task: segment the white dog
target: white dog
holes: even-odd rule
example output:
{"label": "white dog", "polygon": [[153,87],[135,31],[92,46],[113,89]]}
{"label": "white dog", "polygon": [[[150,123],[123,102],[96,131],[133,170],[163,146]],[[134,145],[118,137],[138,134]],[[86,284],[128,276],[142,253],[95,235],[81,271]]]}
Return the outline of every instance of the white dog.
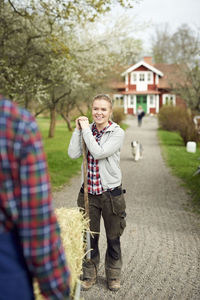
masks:
{"label": "white dog", "polygon": [[132,154],[135,162],[136,161],[137,161],[142,158],[143,153],[143,149],[142,144],[141,144],[137,141],[132,141],[131,144],[132,150]]}

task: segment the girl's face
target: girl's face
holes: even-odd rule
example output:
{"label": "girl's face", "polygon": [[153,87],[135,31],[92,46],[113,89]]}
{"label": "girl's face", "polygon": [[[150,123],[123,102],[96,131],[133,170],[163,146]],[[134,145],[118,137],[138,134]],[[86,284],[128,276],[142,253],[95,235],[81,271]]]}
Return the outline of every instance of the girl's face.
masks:
{"label": "girl's face", "polygon": [[101,130],[105,127],[107,126],[108,122],[112,112],[111,105],[109,102],[103,99],[96,99],[98,100],[94,100],[92,107],[92,115],[93,119],[96,124],[97,128]]}

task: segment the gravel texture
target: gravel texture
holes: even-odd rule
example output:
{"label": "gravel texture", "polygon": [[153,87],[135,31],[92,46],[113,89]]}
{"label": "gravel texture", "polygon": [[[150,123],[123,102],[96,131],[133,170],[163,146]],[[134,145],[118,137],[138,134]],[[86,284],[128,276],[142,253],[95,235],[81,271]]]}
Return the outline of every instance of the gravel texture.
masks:
{"label": "gravel texture", "polygon": [[[200,300],[200,217],[190,209],[190,198],[186,191],[181,185],[181,181],[171,174],[162,157],[157,135],[157,119],[153,117],[145,117],[141,128],[138,128],[136,118],[130,118],[126,121],[130,126],[126,131],[125,141],[121,154],[121,165],[123,176],[123,186],[127,191],[126,195],[127,211],[127,226],[121,239],[123,259],[123,267],[121,279],[121,289],[117,292],[112,292],[107,289],[104,268],[104,259],[106,243],[104,227],[102,222],[100,243],[101,255],[101,263],[96,285],[86,292],[81,292],[82,297],[86,300],[144,300],[162,300],[166,299],[189,300]],[[73,178],[68,186],[64,187],[61,191],[54,193],[54,202],[56,207],[76,207],[76,200],[80,185],[80,175]],[[143,159],[137,162],[133,161],[130,144],[132,140],[137,140],[142,143],[144,150]]]}

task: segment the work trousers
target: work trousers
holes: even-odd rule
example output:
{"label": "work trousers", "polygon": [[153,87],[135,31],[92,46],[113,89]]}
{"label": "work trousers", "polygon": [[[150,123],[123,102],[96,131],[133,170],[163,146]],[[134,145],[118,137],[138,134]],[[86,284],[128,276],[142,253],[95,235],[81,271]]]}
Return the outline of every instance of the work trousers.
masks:
{"label": "work trousers", "polygon": [[[91,232],[95,232],[90,236],[91,244],[91,260],[85,260],[83,264],[83,278],[92,278],[97,272],[100,260],[100,255],[98,241],[99,243],[100,225],[101,216],[103,217],[107,240],[107,248],[105,258],[105,267],[106,275],[107,279],[119,279],[121,271],[122,265],[122,259],[120,242],[120,238],[126,226],[126,222],[125,217],[126,217],[125,208],[126,208],[124,196],[124,192],[120,186],[111,191],[104,192],[100,195],[96,195],[88,194],[89,207],[90,227]],[[79,193],[77,202],[79,207],[84,208],[84,193],[82,187]]]}

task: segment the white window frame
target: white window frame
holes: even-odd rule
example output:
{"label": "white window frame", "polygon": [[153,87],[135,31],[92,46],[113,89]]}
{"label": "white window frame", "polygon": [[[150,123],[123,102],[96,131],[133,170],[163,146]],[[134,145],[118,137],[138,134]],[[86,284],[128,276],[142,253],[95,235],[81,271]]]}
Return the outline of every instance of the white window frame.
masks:
{"label": "white window frame", "polygon": [[151,107],[155,107],[155,95],[149,95],[149,106]]}
{"label": "white window frame", "polygon": [[166,99],[169,98],[171,103],[171,104],[175,106],[176,104],[176,96],[173,94],[163,94],[163,98],[162,96],[163,100],[163,105],[165,105],[167,104],[166,101],[167,103]]}
{"label": "white window frame", "polygon": [[124,107],[124,96],[121,94],[115,94],[114,97],[114,105],[118,107]]}
{"label": "white window frame", "polygon": [[129,100],[129,107],[134,107],[135,105],[135,95],[130,95]]}
{"label": "white window frame", "polygon": [[149,84],[153,84],[153,72],[147,72],[147,83]]}
{"label": "white window frame", "polygon": [[138,81],[141,82],[145,83],[146,82],[146,78],[145,74],[146,76],[145,72],[139,72],[139,76]]}
{"label": "white window frame", "polygon": [[137,82],[137,72],[133,72],[130,74],[131,78],[130,80],[131,84],[136,84]]}

